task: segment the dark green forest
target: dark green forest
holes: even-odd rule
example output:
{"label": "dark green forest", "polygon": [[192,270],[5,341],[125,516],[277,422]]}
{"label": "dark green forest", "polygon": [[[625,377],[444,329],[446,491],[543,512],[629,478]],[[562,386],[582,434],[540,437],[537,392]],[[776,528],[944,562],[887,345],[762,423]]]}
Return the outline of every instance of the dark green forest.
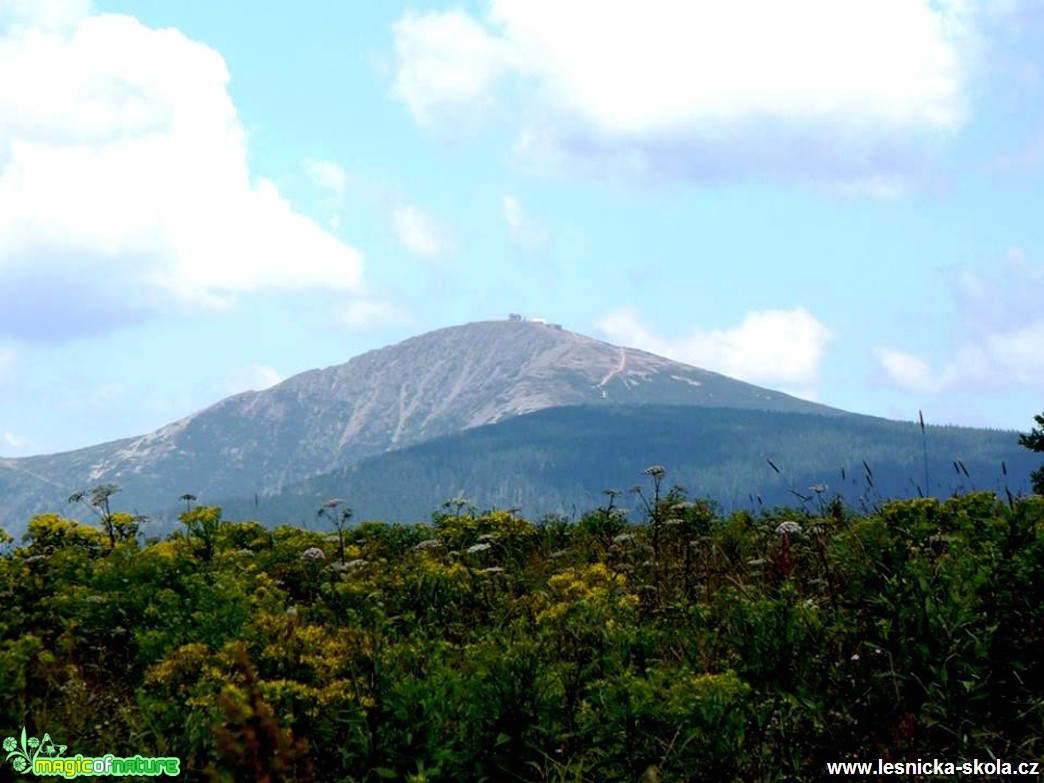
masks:
{"label": "dark green forest", "polygon": [[[445,498],[464,496],[480,507],[518,508],[530,519],[557,512],[573,519],[599,504],[604,489],[624,490],[621,505],[634,510],[631,519],[640,520],[642,508],[627,491],[648,464],[669,464],[673,483],[684,485],[691,496],[713,498],[726,512],[804,502],[816,486],[841,495],[853,508],[864,509],[885,499],[939,496],[984,489],[1000,493],[1030,490],[1026,478],[1039,461],[1019,443],[1015,432],[916,424],[855,415],[840,417],[801,413],[660,405],[633,405],[608,407],[574,406],[540,411],[391,452],[284,489],[280,494],[208,499],[234,518],[259,519],[267,524],[310,524],[317,498],[349,497],[358,519],[411,522],[424,521]],[[172,506],[165,518],[175,527],[178,510]]]}
{"label": "dark green forest", "polygon": [[[1044,750],[1044,498],[974,491],[951,497],[876,501],[858,509],[828,490],[790,506],[730,511],[684,493],[662,467],[652,465],[628,494],[609,493],[576,519],[550,515],[537,519],[450,501],[422,524],[355,523],[347,504],[334,500],[314,510],[312,529],[233,520],[186,495],[177,531],[158,537],[139,519],[109,508],[113,492],[92,495],[100,527],[49,514],[34,517],[21,541],[6,540],[0,560],[0,737],[48,734],[79,753],[177,756],[186,779],[220,781],[820,781],[828,761],[929,758],[1041,760]],[[641,509],[640,519],[620,513],[625,499]]]}

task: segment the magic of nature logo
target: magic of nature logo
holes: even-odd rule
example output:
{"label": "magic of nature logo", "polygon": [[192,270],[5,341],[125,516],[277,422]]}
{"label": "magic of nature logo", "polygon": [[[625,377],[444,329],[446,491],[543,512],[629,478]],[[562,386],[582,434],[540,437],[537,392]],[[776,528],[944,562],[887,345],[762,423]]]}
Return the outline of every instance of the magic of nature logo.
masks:
{"label": "magic of nature logo", "polygon": [[66,756],[67,745],[57,743],[45,732],[42,739],[28,735],[24,726],[19,739],[10,736],[4,739],[2,746],[7,753],[6,757],[16,772],[41,776],[60,776],[69,779],[81,776],[177,776],[180,771],[180,759],[168,757],[118,757],[111,753],[98,757],[87,757],[78,753],[74,756]]}

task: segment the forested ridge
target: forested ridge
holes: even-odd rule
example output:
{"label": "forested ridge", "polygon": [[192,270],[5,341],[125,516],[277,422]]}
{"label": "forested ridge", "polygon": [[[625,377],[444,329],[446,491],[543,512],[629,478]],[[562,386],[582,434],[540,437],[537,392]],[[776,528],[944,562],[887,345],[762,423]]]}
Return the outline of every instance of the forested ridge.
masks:
{"label": "forested ridge", "polygon": [[634,491],[645,518],[636,524],[621,517],[615,492],[575,522],[553,516],[531,521],[505,510],[479,511],[462,499],[444,505],[427,524],[351,524],[351,512],[337,499],[322,508],[341,533],[225,520],[219,508],[186,504],[178,532],[152,539],[133,517],[106,509],[101,529],[49,514],[34,517],[20,543],[7,540],[0,562],[0,736],[45,732],[78,752],[178,756],[188,780],[379,780],[660,781],[820,780],[826,761],[939,756],[1040,760],[1044,752],[1044,573],[1044,497],[999,498],[991,493],[885,502],[858,514],[824,492],[803,505],[724,515],[709,501],[689,499],[654,465]]}
{"label": "forested ridge", "polygon": [[[234,518],[260,519],[267,524],[306,524],[314,514],[315,498],[350,497],[359,518],[411,522],[426,518],[445,498],[463,494],[482,507],[519,507],[529,517],[561,512],[572,518],[597,505],[603,488],[629,488],[644,467],[657,462],[671,466],[671,477],[694,493],[716,499],[726,511],[795,502],[796,494],[808,496],[810,486],[824,485],[858,509],[887,498],[942,496],[979,489],[1016,492],[1030,487],[1024,479],[1038,463],[1030,452],[1019,446],[1015,432],[917,424],[856,415],[836,416],[770,411],[660,405],[570,406],[540,411],[396,450],[285,488],[281,493],[210,499]],[[171,505],[165,519],[176,525],[178,510]],[[630,497],[621,502],[633,507]]]}

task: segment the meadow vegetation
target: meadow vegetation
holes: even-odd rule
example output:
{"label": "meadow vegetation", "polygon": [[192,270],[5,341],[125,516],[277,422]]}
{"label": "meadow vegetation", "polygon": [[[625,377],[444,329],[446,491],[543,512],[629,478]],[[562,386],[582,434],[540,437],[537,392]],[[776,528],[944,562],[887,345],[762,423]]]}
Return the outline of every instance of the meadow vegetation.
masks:
{"label": "meadow vegetation", "polygon": [[[827,761],[931,758],[1044,759],[1044,497],[999,498],[991,492],[886,502],[857,512],[821,491],[799,506],[722,514],[711,501],[689,497],[654,465],[634,491],[643,519],[633,523],[619,510],[617,493],[578,518],[524,519],[511,510],[478,510],[463,499],[445,504],[425,525],[337,524],[335,532],[225,520],[219,508],[186,504],[180,530],[162,539],[148,538],[148,524],[105,508],[102,530],[51,514],[34,517],[21,541],[0,543],[0,736],[46,732],[78,753],[178,756],[189,779],[225,781],[730,781],[819,780]],[[339,500],[318,519],[348,521]]]}

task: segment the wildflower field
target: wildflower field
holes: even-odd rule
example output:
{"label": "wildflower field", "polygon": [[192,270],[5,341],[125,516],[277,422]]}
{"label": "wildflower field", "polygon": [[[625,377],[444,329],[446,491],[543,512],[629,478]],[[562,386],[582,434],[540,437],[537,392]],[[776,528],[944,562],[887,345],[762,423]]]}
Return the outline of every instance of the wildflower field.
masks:
{"label": "wildflower field", "polygon": [[653,469],[641,501],[642,519],[629,522],[614,498],[576,519],[525,520],[513,512],[447,504],[424,525],[362,523],[335,532],[222,520],[219,508],[191,507],[182,515],[183,529],[162,540],[144,539],[125,515],[110,514],[111,534],[55,515],[36,516],[20,544],[9,540],[0,550],[0,736],[44,732],[79,751],[178,757],[185,779],[228,781],[765,781],[820,780],[827,761],[945,757],[1041,761],[1044,752],[1044,497],[998,498],[991,493],[886,502],[857,514],[823,493],[805,506],[721,515],[710,501],[689,499]]}

